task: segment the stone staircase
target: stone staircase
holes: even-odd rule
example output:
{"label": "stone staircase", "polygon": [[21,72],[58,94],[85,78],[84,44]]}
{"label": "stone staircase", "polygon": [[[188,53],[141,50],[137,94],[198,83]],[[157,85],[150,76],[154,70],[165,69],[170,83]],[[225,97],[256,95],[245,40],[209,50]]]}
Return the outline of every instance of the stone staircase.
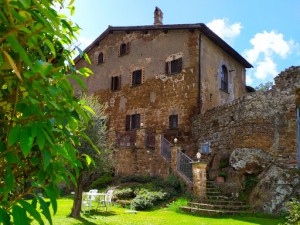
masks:
{"label": "stone staircase", "polygon": [[215,181],[207,181],[207,197],[196,202],[189,202],[187,206],[181,206],[180,208],[184,211],[190,213],[198,214],[203,215],[229,215],[240,214],[251,213],[251,208],[243,202],[235,200],[229,197],[222,195],[217,186]]}

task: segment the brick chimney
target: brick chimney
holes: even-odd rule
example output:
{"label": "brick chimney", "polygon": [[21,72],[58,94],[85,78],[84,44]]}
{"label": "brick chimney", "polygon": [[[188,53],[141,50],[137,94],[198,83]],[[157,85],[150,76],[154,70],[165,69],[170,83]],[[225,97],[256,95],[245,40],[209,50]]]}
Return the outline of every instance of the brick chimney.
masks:
{"label": "brick chimney", "polygon": [[163,13],[160,8],[156,7],[155,6],[154,17],[154,25],[162,25],[163,23]]}

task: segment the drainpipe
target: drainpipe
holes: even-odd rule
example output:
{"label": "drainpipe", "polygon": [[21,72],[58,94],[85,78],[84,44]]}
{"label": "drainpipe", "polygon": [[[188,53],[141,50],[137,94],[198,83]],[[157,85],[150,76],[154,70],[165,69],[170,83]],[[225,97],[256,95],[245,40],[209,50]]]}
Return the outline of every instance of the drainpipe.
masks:
{"label": "drainpipe", "polygon": [[201,41],[201,31],[199,31],[199,43],[198,41],[199,48],[199,52],[198,69],[198,98],[197,100],[198,114],[202,113],[201,112],[201,104],[202,106],[201,97],[201,46],[202,48]]}

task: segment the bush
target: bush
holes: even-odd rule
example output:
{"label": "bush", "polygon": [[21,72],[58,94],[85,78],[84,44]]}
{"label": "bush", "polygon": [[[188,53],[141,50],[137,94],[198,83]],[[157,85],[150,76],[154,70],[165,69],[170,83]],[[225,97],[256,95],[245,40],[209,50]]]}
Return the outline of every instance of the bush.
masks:
{"label": "bush", "polygon": [[286,222],[282,225],[299,225],[300,223],[300,201],[299,201],[296,199],[292,199],[292,201],[287,203],[286,204],[286,205],[288,209],[288,216],[286,216],[287,222]]}
{"label": "bush", "polygon": [[132,203],[133,207],[138,210],[143,210],[152,208],[155,204],[161,201],[168,199],[169,196],[168,193],[160,191],[153,192],[149,191],[146,189],[139,189],[141,190],[137,190],[134,192],[138,195],[133,199]]}
{"label": "bush", "polygon": [[99,189],[107,187],[107,185],[111,182],[113,178],[112,177],[109,173],[108,173],[104,174],[104,175],[93,182],[92,183],[89,187],[89,189]]}
{"label": "bush", "polygon": [[122,199],[124,200],[131,199],[135,197],[134,190],[130,188],[125,188],[123,189],[117,190],[114,192],[114,196],[118,199]]}

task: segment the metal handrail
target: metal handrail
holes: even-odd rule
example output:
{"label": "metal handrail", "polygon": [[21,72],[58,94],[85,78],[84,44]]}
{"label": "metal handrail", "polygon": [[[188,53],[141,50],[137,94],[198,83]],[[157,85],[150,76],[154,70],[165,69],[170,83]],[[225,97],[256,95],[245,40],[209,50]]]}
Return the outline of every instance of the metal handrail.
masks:
{"label": "metal handrail", "polygon": [[188,181],[193,182],[193,175],[192,168],[192,164],[194,161],[189,157],[187,155],[180,151],[178,151],[177,156],[177,168],[178,172],[180,172]]}
{"label": "metal handrail", "polygon": [[167,161],[171,161],[171,147],[172,145],[166,138],[162,137],[161,138],[161,154]]}

